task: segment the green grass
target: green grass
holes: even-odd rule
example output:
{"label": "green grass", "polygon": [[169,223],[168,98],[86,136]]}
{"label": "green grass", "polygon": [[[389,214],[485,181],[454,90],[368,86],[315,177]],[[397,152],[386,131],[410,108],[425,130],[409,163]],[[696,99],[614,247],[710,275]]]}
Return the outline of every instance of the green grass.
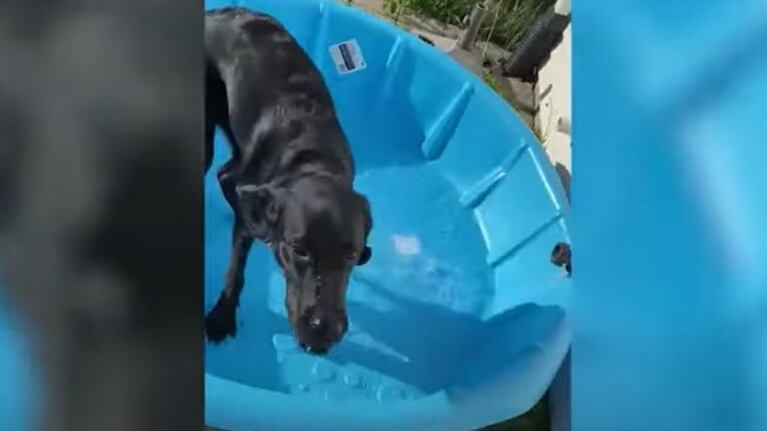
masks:
{"label": "green grass", "polygon": [[[485,83],[489,86],[501,97],[508,103],[519,113],[527,113],[531,115],[529,108],[526,109],[522,106],[520,106],[518,101],[496,81],[496,79],[489,71],[485,70],[481,77]],[[540,134],[535,130],[535,126],[531,124],[530,126],[536,134],[540,140]]]}
{"label": "green grass", "polygon": [[[490,41],[507,50],[513,50],[522,39],[531,25],[540,14],[553,4],[555,0],[494,0],[489,3],[488,12],[479,34],[479,40],[487,40],[488,36]],[[477,0],[383,0],[384,9],[393,16],[400,14],[412,14],[419,17],[433,19],[447,25],[453,25],[463,27],[463,20],[471,11]]]}
{"label": "green grass", "polygon": [[[495,0],[490,7],[479,34],[478,39],[484,41],[490,36],[490,41],[494,43],[508,51],[513,51],[523,38],[538,16],[553,4],[555,0]],[[493,28],[496,11],[499,6],[498,17]]]}
{"label": "green grass", "polygon": [[485,71],[482,76],[483,81],[487,84],[500,95],[504,95],[502,89],[493,76],[487,71]]}

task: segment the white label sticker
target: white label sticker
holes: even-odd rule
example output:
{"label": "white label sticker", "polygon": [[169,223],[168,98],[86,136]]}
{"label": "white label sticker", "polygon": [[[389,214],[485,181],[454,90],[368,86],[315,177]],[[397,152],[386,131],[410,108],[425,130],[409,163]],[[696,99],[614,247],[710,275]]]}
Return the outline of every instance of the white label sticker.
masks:
{"label": "white label sticker", "polygon": [[366,65],[359,46],[355,38],[347,41],[331,46],[329,50],[338,72],[342,74],[346,74],[359,71],[365,69]]}

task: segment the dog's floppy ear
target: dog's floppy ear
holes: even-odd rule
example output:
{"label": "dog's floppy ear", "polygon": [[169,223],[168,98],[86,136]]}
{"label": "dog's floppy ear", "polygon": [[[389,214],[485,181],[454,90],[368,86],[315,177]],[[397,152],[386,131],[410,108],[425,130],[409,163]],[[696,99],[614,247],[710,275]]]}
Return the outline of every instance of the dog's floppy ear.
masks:
{"label": "dog's floppy ear", "polygon": [[[373,223],[370,205],[368,200],[364,195],[360,195],[362,199],[365,215],[365,228],[366,242],[373,225]],[[372,249],[366,245],[361,252],[357,264],[359,266],[366,264],[371,258],[372,256]]]}
{"label": "dog's floppy ear", "polygon": [[363,265],[369,261],[372,256],[372,250],[369,246],[365,246],[359,256],[357,264],[359,266]]}
{"label": "dog's floppy ear", "polygon": [[236,191],[238,196],[239,214],[242,218],[251,234],[258,236],[264,236],[269,229],[274,225],[279,218],[280,213],[282,209],[282,201],[281,203],[282,192],[269,185],[240,184],[236,186]]}

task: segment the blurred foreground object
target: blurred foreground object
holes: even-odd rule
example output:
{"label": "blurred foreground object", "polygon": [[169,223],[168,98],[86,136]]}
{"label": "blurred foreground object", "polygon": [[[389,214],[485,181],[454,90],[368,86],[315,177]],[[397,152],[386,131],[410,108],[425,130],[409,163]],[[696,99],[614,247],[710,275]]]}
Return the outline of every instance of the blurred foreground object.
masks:
{"label": "blurred foreground object", "polygon": [[[0,125],[4,134],[0,143],[0,269],[3,300],[13,311],[13,335],[30,347],[27,364],[34,369],[43,397],[31,406],[36,430],[108,430],[199,429],[202,425],[202,340],[201,313],[202,251],[202,105],[200,43],[202,8],[192,3],[186,6],[155,1],[90,3],[73,1],[43,5],[12,1],[0,5]],[[26,384],[11,374],[2,383],[10,387]],[[24,418],[0,417],[3,426]],[[0,357],[6,354],[7,345],[0,345]]]}
{"label": "blurred foreground object", "polygon": [[573,431],[641,431],[720,430],[761,431],[767,429],[767,230],[764,219],[767,209],[767,138],[765,96],[767,90],[767,9],[763,0],[682,2],[585,0],[576,2],[573,16],[574,50],[573,240],[578,250],[576,327],[573,351]]}

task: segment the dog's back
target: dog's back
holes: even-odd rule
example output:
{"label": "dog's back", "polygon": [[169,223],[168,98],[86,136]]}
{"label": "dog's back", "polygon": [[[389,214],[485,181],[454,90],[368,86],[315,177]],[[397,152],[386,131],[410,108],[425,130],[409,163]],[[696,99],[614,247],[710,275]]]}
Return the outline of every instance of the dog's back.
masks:
{"label": "dog's back", "polygon": [[[314,134],[313,143],[326,146],[315,148],[318,153],[329,152],[349,159],[342,164],[350,166],[351,160],[345,139],[337,120],[332,99],[320,73],[298,43],[280,23],[270,16],[241,8],[223,8],[206,13],[205,26],[205,45],[207,65],[206,88],[206,109],[209,123],[223,126],[233,144],[234,158],[258,152],[262,154],[283,151],[267,148],[265,141],[288,142],[297,136]],[[212,135],[212,126],[206,132]],[[270,140],[276,134],[281,135]]]}

